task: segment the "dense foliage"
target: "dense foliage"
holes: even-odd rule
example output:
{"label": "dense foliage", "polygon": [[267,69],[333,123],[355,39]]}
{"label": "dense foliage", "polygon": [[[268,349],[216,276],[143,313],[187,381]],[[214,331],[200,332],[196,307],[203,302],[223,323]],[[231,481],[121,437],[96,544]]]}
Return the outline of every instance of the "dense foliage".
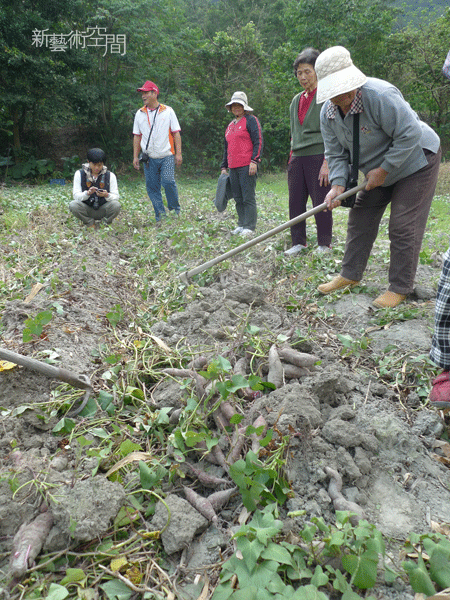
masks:
{"label": "dense foliage", "polygon": [[[136,88],[147,79],[156,80],[161,90],[161,100],[173,106],[182,126],[185,164],[198,171],[214,171],[220,162],[223,131],[229,117],[223,105],[235,90],[244,89],[263,126],[266,146],[263,168],[279,167],[286,163],[289,146],[288,105],[299,87],[292,71],[292,63],[299,50],[310,45],[323,49],[334,44],[344,45],[351,51],[355,64],[369,75],[387,79],[398,85],[410,103],[440,134],[446,151],[450,148],[450,84],[440,72],[449,47],[450,9],[438,6],[435,13],[419,14],[398,9],[395,0],[309,0],[306,4],[293,0],[104,0],[94,3],[89,0],[5,0],[0,11],[0,84],[3,92],[0,101],[0,144],[11,163],[30,159],[54,159],[61,168],[61,157],[74,155],[74,149],[95,144],[107,148],[111,162],[131,162],[131,131],[133,116],[140,103]],[[126,53],[92,47],[58,51],[32,43],[34,30],[57,35],[86,30],[90,27],[105,28],[106,34],[126,36]],[[50,143],[55,135],[60,141],[59,145]],[[47,132],[50,144],[42,143]],[[75,145],[75,133],[80,144]]]}

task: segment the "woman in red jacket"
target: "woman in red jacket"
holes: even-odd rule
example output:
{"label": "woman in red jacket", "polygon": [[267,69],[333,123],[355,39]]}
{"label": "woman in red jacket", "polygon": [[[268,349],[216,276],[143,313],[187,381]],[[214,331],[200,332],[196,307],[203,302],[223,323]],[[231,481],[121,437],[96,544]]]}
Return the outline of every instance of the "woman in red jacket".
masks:
{"label": "woman in red jacket", "polygon": [[221,172],[226,174],[228,168],[232,193],[235,200],[238,217],[238,225],[231,234],[239,234],[245,237],[250,237],[256,228],[257,212],[255,193],[258,163],[260,163],[263,146],[262,130],[258,119],[252,114],[253,110],[248,104],[246,93],[238,91],[233,94],[230,102],[226,104],[226,108],[235,116],[225,131],[225,141],[224,156],[221,165]]}

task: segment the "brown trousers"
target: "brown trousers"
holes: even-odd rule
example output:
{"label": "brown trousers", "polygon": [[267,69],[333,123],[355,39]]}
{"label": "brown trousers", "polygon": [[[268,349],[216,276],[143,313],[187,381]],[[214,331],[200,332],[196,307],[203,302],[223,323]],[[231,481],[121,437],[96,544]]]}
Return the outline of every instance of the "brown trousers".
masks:
{"label": "brown trousers", "polygon": [[354,206],[350,211],[348,222],[346,244],[341,273],[343,277],[356,281],[361,281],[373,245],[378,233],[380,221],[388,204],[391,203],[389,223],[390,257],[389,276],[389,291],[401,294],[409,294],[413,289],[422,241],[430,208],[436,186],[441,157],[441,148],[436,154],[425,150],[428,165],[409,176],[388,187],[378,187],[372,190],[359,192]]}

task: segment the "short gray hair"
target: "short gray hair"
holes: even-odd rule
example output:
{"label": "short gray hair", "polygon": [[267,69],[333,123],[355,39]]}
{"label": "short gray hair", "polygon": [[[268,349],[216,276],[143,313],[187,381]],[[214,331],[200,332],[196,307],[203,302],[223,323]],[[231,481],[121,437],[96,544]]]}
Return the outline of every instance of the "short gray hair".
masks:
{"label": "short gray hair", "polygon": [[320,51],[316,49],[311,47],[307,47],[300,52],[295,60],[293,64],[294,74],[296,74],[297,69],[298,65],[303,63],[308,64],[314,67],[316,60],[320,53]]}

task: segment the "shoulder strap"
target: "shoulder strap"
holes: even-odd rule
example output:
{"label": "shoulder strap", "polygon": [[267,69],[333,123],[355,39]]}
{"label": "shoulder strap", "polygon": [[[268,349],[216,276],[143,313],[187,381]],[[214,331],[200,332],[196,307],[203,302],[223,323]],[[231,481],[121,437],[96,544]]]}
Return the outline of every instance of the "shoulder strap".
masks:
{"label": "shoulder strap", "polygon": [[[160,109],[160,105],[159,103],[155,110],[156,111],[155,114],[153,122],[151,126],[147,142],[146,146],[145,151],[147,151],[150,139],[153,129],[155,125],[156,119]],[[147,119],[148,117],[148,108],[147,110]]]}
{"label": "shoulder strap", "polygon": [[360,148],[359,143],[359,113],[355,113],[353,116],[353,151],[351,173],[351,177],[352,181],[358,181],[359,159],[359,152]]}

